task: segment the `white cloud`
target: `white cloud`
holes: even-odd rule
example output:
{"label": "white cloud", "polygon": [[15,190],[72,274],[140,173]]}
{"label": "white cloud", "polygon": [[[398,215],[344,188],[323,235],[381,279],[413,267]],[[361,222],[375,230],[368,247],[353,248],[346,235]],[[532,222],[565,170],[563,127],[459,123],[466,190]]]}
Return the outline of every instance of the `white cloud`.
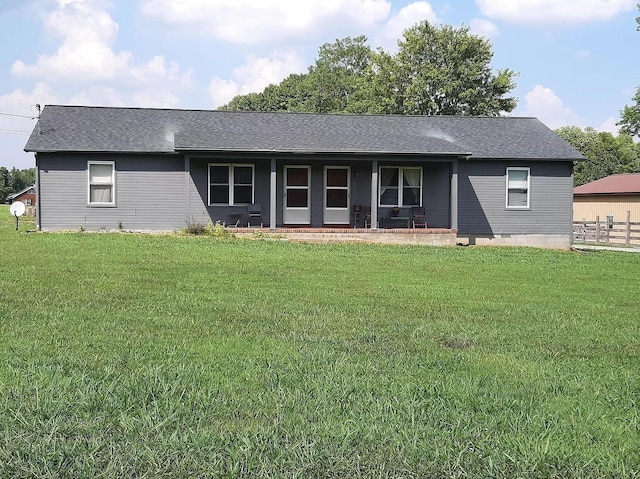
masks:
{"label": "white cloud", "polygon": [[294,0],[181,0],[143,0],[141,10],[145,15],[156,18],[165,23],[174,27],[182,27],[189,31],[194,31],[226,41],[239,44],[276,43],[285,39],[308,38],[321,31],[342,31],[349,25],[349,30],[369,28],[388,18],[391,8],[390,0],[326,0],[321,2]]}
{"label": "white cloud", "polygon": [[0,164],[10,167],[14,166],[20,169],[33,167],[34,160],[32,154],[25,153],[23,149],[29,135],[36,124],[35,120],[28,118],[37,116],[36,104],[40,104],[43,108],[45,104],[57,103],[57,99],[46,82],[38,82],[30,92],[18,89],[0,96],[0,112],[22,116],[18,117],[0,115],[0,132],[2,139],[2,158]]}
{"label": "white cloud", "polygon": [[635,8],[636,0],[512,0],[475,0],[484,16],[514,23],[541,24],[549,23],[570,24],[576,24],[595,21],[606,21],[625,11],[629,11]]}
{"label": "white cloud", "polygon": [[525,115],[536,117],[551,129],[572,125],[579,126],[584,126],[584,120],[574,113],[571,108],[564,105],[562,101],[552,90],[541,85],[536,85],[533,90],[525,95]]}
{"label": "white cloud", "polygon": [[213,78],[209,86],[209,95],[215,107],[225,104],[238,94],[245,94],[253,92],[260,92],[268,85],[278,83],[291,74],[304,72],[307,68],[306,62],[294,52],[278,52],[268,58],[248,57],[245,64],[234,69],[231,80],[225,80],[218,77]]}
{"label": "white cloud", "polygon": [[0,96],[0,109],[2,112],[15,114],[28,115],[29,110],[32,105],[39,104],[43,105],[49,103],[54,103],[57,101],[56,97],[52,92],[50,86],[44,82],[38,82],[30,93],[20,89],[14,90],[13,92]]}
{"label": "white cloud", "polygon": [[209,84],[209,95],[213,103],[213,108],[218,107],[227,103],[240,93],[240,87],[236,81],[230,80],[224,80],[215,76]]}
{"label": "white cloud", "polygon": [[616,124],[618,120],[613,117],[609,117],[598,127],[596,129],[601,132],[608,132],[613,134],[617,136],[619,132],[619,128]]}
{"label": "white cloud", "polygon": [[475,18],[470,23],[470,32],[477,35],[490,39],[496,38],[500,33],[500,32],[497,26],[491,22],[485,19],[479,19]]}
{"label": "white cloud", "polygon": [[14,62],[11,72],[16,76],[39,78],[45,78],[58,89],[69,93],[71,103],[98,105],[130,105],[171,107],[180,103],[175,91],[187,88],[193,83],[193,73],[191,69],[183,71],[176,62],[168,62],[162,55],[156,55],[145,63],[136,64],[130,51],[115,52],[113,47],[117,40],[119,27],[106,9],[110,4],[100,0],[58,0],[56,8],[45,15],[44,29],[54,36],[61,39],[61,43],[55,52],[49,55],[39,55],[36,63],[30,65],[21,60]]}
{"label": "white cloud", "polygon": [[377,43],[386,50],[395,51],[397,48],[397,41],[403,38],[403,31],[424,20],[426,20],[433,24],[441,23],[429,2],[423,1],[416,1],[403,8],[389,19],[384,26],[379,39],[377,39]]}
{"label": "white cloud", "polygon": [[45,22],[45,29],[55,35],[62,38],[62,44],[53,55],[40,55],[36,64],[27,66],[21,59],[13,64],[12,73],[19,76],[48,77],[83,80],[97,80],[115,77],[127,68],[132,58],[132,53],[125,51],[116,54],[111,48],[117,37],[118,25],[111,17],[109,13],[101,9],[92,0],[64,0],[59,2],[59,8],[48,15]]}

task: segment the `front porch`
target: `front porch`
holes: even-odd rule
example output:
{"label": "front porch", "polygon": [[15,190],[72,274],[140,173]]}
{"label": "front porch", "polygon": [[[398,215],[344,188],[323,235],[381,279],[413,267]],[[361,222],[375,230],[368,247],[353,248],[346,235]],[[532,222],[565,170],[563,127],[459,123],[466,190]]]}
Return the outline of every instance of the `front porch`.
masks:
{"label": "front porch", "polygon": [[238,237],[263,238],[305,242],[342,242],[421,245],[438,246],[454,246],[458,243],[457,230],[444,228],[397,228],[381,229],[359,228],[287,228],[281,227],[273,229],[263,228],[227,227],[228,231]]}

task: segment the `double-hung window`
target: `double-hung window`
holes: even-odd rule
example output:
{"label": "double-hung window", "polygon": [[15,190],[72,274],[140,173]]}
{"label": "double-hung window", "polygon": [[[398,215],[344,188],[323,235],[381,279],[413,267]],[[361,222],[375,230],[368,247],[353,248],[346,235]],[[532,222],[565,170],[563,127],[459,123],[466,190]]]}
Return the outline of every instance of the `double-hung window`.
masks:
{"label": "double-hung window", "polygon": [[379,181],[379,190],[380,194],[379,201],[379,206],[397,206],[401,207],[406,206],[422,206],[422,167],[389,167],[385,166],[380,168]]}
{"label": "double-hung window", "polygon": [[528,209],[530,206],[530,169],[527,167],[508,167],[506,171],[506,207],[509,209]]}
{"label": "double-hung window", "polygon": [[88,161],[88,204],[94,206],[115,206],[115,162],[111,161]]}
{"label": "double-hung window", "polygon": [[254,165],[238,164],[209,164],[209,205],[247,205],[254,202]]}

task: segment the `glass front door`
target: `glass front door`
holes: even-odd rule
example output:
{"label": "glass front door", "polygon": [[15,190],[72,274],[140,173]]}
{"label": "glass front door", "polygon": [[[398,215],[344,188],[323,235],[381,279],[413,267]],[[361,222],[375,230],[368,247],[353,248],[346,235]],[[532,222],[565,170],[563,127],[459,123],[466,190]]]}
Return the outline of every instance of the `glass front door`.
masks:
{"label": "glass front door", "polygon": [[283,219],[285,224],[310,224],[310,167],[306,166],[284,166],[284,215]]}
{"label": "glass front door", "polygon": [[324,224],[350,224],[350,213],[349,209],[350,197],[350,167],[325,167],[324,174]]}

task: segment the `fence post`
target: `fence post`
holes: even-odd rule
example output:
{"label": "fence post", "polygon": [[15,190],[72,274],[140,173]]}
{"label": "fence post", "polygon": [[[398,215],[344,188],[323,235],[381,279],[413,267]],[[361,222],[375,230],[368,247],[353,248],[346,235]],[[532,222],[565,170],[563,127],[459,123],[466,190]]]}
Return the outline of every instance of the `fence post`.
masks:
{"label": "fence post", "polygon": [[595,241],[597,245],[600,241],[600,221],[599,216],[596,216],[596,222],[595,237]]}
{"label": "fence post", "polygon": [[630,210],[627,211],[626,226],[626,238],[625,243],[628,247],[629,246],[631,241],[631,233],[630,214]]}

